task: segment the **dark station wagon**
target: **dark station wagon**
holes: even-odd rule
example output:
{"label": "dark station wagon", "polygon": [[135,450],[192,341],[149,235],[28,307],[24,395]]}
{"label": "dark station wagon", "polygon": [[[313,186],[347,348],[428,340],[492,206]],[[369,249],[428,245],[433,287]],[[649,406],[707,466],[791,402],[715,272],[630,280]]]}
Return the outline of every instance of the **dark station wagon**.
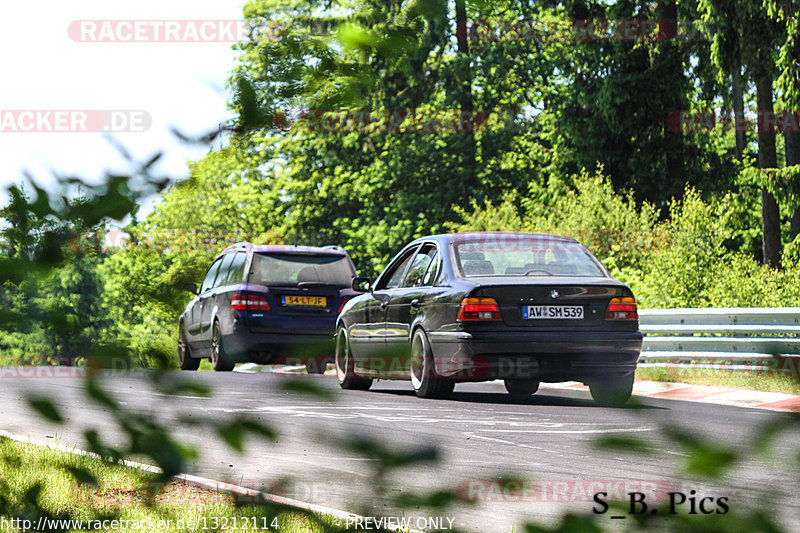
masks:
{"label": "dark station wagon", "polygon": [[179,357],[182,370],[196,370],[204,357],[210,359],[215,371],[231,370],[237,362],[274,363],[305,363],[309,372],[322,373],[328,361],[333,363],[335,321],[345,302],[357,294],[351,287],[356,272],[349,255],[339,246],[314,247],[239,243],[228,247],[213,261],[198,290],[191,289],[196,295],[179,318]]}
{"label": "dark station wagon", "polygon": [[[369,389],[373,379],[409,379],[418,397],[444,397],[453,391],[454,383],[502,379],[510,395],[523,398],[536,392],[540,382],[580,381],[589,385],[593,398],[600,404],[619,405],[629,400],[642,343],[635,300],[630,288],[615,279],[585,247],[573,239],[549,234],[498,232],[432,235],[413,241],[398,253],[365,294],[348,301],[337,321],[336,367],[339,384],[346,389]],[[365,278],[354,280],[354,289],[369,283]]]}

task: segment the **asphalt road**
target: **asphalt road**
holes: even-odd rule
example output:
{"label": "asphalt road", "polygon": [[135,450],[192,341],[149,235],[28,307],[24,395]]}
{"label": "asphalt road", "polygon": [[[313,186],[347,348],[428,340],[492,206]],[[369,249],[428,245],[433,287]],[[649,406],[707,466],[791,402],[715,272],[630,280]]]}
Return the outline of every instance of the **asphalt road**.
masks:
{"label": "asphalt road", "polygon": [[[268,373],[173,372],[169,381],[184,379],[206,383],[214,390],[211,396],[170,396],[153,391],[145,372],[119,373],[103,377],[103,387],[127,409],[146,413],[170,426],[181,441],[196,445],[201,455],[189,473],[257,488],[266,485],[295,499],[372,516],[406,517],[415,526],[435,525],[487,533],[517,531],[526,520],[552,524],[563,511],[592,512],[594,492],[644,492],[649,504],[667,501],[667,492],[684,492],[688,500],[676,510],[688,514],[690,497],[708,498],[705,508],[716,513],[723,497],[731,513],[767,505],[789,530],[800,530],[800,497],[798,493],[798,455],[800,431],[784,432],[766,458],[756,459],[747,445],[764,423],[787,420],[789,415],[755,409],[650,398],[640,399],[641,408],[606,408],[594,406],[587,392],[545,387],[524,403],[509,400],[500,382],[458,385],[452,400],[419,400],[406,382],[380,381],[368,392],[340,390],[333,376],[290,376]],[[6,370],[0,377],[0,429],[40,439],[83,445],[82,430],[97,426],[110,443],[118,445],[124,439],[106,409],[87,400],[82,377],[21,377]],[[714,483],[679,473],[687,453],[662,429],[670,424],[714,443],[734,447],[752,458],[740,463],[731,475]],[[278,442],[249,441],[245,454],[238,455],[207,430],[180,423],[186,415],[224,420],[239,415],[248,415],[278,430]],[[392,471],[376,484],[376,461],[336,444],[351,437],[373,437],[395,450],[410,450],[423,446],[436,446],[440,460]],[[462,498],[477,500],[472,506],[461,502],[444,510],[392,506],[394,497],[452,487]],[[597,449],[593,442],[604,436],[645,438],[655,449],[651,456]],[[69,420],[62,426],[47,422],[30,411],[25,398],[30,392],[50,396]],[[281,387],[289,379],[310,380],[335,394],[331,402],[286,391]],[[487,481],[509,474],[528,483],[520,490],[518,485]],[[611,510],[601,518],[615,525],[625,523]],[[673,518],[659,515],[664,524]]]}

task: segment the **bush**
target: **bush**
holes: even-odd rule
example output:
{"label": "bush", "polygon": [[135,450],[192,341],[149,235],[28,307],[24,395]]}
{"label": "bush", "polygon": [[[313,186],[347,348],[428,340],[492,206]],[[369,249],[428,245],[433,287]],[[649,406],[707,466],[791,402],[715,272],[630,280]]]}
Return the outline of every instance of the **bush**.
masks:
{"label": "bush", "polygon": [[177,339],[165,333],[154,338],[145,349],[143,361],[140,361],[140,366],[147,368],[152,368],[165,370],[170,369],[179,369],[177,355],[178,346]]}
{"label": "bush", "polygon": [[[452,231],[522,230],[561,234],[575,238],[589,248],[615,277],[629,285],[643,308],[790,306],[800,300],[800,270],[791,244],[784,255],[784,270],[774,270],[760,264],[750,254],[727,247],[743,233],[756,231],[731,214],[730,197],[705,202],[698,190],[687,188],[682,198],[671,200],[667,217],[659,222],[656,208],[647,202],[637,206],[631,192],[617,192],[599,170],[592,175],[585,172],[573,178],[573,188],[564,194],[543,201],[540,197],[522,197],[515,191],[507,194],[500,205],[473,203],[471,212],[455,207],[463,222],[447,226]],[[740,241],[743,248],[749,251],[750,241]],[[754,218],[749,225],[759,223]]]}
{"label": "bush", "polygon": [[703,201],[697,191],[687,187],[682,200],[671,200],[669,208],[669,218],[658,224],[659,239],[654,239],[654,245],[648,253],[642,256],[638,267],[641,273],[638,297],[642,306],[651,308],[704,307],[709,305],[708,288],[713,281],[717,265],[723,258],[725,251],[723,244],[728,234],[715,207]]}
{"label": "bush", "polygon": [[521,203],[526,207],[525,228],[529,231],[552,232],[572,237],[584,244],[603,261],[613,258],[616,268],[622,268],[639,265],[661,236],[656,225],[658,211],[650,204],[645,202],[638,208],[631,192],[620,194],[614,191],[613,186],[602,174],[602,170],[598,169],[593,176],[585,172],[573,178],[573,189],[553,199],[553,203],[546,205],[528,198]]}

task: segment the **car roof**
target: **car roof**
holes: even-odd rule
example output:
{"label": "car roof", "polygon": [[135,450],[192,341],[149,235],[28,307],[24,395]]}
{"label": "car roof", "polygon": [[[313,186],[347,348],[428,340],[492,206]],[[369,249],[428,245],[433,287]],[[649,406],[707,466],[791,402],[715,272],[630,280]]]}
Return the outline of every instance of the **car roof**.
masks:
{"label": "car roof", "polygon": [[534,239],[567,242],[579,242],[572,238],[556,234],[529,232],[507,231],[480,231],[478,232],[467,232],[430,235],[416,239],[410,244],[420,242],[427,240],[435,240],[441,242],[450,242],[463,240],[478,239],[483,239],[490,240],[494,238],[530,238]]}
{"label": "car roof", "polygon": [[247,251],[251,250],[255,253],[275,253],[298,254],[347,256],[348,254],[342,247],[333,245],[319,247],[315,246],[286,245],[270,244],[262,245],[246,242],[242,242],[228,246],[220,255],[237,251]]}

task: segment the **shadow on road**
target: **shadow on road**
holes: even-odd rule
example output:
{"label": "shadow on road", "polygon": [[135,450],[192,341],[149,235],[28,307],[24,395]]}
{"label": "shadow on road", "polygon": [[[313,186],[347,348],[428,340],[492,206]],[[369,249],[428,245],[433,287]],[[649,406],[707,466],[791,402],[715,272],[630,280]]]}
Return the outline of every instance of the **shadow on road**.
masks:
{"label": "shadow on road", "polygon": [[[462,392],[456,391],[447,398],[440,400],[420,400],[424,401],[453,401],[467,403],[503,405],[520,405],[594,408],[599,409],[620,409],[631,410],[646,409],[669,410],[665,407],[644,404],[634,396],[626,405],[620,407],[606,407],[598,405],[591,399],[586,399],[543,394],[535,394],[529,398],[521,399],[515,399],[504,393],[482,392]],[[369,390],[371,394],[379,393],[400,396],[415,397],[415,393],[409,390],[387,389],[374,389]]]}

